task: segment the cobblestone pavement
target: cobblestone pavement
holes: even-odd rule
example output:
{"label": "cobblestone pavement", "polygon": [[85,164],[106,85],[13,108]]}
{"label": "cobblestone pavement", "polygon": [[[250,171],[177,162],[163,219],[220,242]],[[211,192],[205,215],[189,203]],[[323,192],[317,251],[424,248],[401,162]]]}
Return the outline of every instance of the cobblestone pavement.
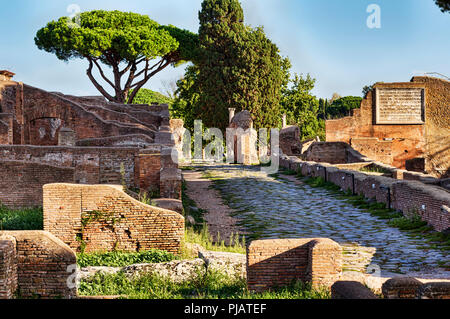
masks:
{"label": "cobblestone pavement", "polygon": [[366,247],[376,247],[376,252],[371,262],[381,267],[381,275],[397,274],[419,275],[423,278],[450,278],[450,272],[438,267],[440,262],[448,262],[448,254],[445,250],[429,249],[426,242],[422,239],[413,237],[395,228],[389,226],[385,220],[379,219],[341,199],[336,198],[332,193],[321,188],[314,188],[302,183],[295,184],[291,181],[285,181],[271,177],[261,171],[259,167],[246,167],[235,165],[225,165],[209,166],[202,165],[195,168],[205,171],[207,177],[215,181],[215,186],[233,210],[239,224],[244,227],[252,238],[268,239],[273,238],[300,238],[323,237],[331,238],[342,245],[351,246],[356,244]]}

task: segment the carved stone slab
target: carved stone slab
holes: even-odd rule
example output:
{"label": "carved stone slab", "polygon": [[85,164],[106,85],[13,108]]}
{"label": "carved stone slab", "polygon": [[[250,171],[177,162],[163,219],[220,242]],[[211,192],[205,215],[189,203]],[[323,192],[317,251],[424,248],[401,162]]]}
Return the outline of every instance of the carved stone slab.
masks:
{"label": "carved stone slab", "polygon": [[375,100],[376,110],[376,124],[424,124],[425,118],[424,119],[425,109],[425,96],[423,88],[376,88],[376,96]]}

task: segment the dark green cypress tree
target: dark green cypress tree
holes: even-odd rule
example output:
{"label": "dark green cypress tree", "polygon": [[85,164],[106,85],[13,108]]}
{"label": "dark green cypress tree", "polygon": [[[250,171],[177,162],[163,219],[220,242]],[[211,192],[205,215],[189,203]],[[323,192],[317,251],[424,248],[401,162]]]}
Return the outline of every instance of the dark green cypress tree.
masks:
{"label": "dark green cypress tree", "polygon": [[244,17],[242,8],[238,0],[204,0],[199,14],[200,26],[199,32],[200,52],[200,58],[197,64],[198,70],[197,82],[200,95],[199,100],[198,115],[207,127],[216,127],[224,129],[228,126],[228,108],[236,108],[237,112],[244,110],[250,111],[254,118],[256,128],[277,126],[280,117],[279,104],[281,96],[281,89],[288,79],[289,61],[280,57],[278,49],[265,35],[261,28],[253,29],[244,25]]}

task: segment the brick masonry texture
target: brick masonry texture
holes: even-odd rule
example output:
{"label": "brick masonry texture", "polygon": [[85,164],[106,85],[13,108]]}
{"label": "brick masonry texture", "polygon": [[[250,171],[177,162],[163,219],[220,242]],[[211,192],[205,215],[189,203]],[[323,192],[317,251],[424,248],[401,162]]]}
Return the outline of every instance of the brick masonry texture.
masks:
{"label": "brick masonry texture", "polygon": [[74,179],[74,168],[62,168],[49,165],[19,161],[0,161],[0,190],[0,203],[11,208],[36,207],[42,205],[42,186],[47,183],[62,182]]}
{"label": "brick masonry texture", "polygon": [[[144,190],[158,190],[162,187],[164,193],[168,198],[181,199],[181,175],[171,175],[172,179],[160,179],[162,166],[167,167],[177,167],[169,155],[161,159],[161,145],[150,146],[146,149],[142,150],[138,148],[88,147],[35,146],[15,145],[0,145],[0,172],[1,182],[0,202],[9,207],[29,207],[42,205],[42,186],[49,183],[65,182],[70,183],[93,184],[122,184],[122,176],[121,169],[124,169],[124,179],[127,186]],[[170,175],[170,170],[164,176]]]}
{"label": "brick masonry texture", "polygon": [[[76,258],[75,254],[67,245],[50,233],[42,231],[0,231],[0,256],[4,256],[9,253],[9,264],[4,264],[0,257],[0,298],[9,299],[13,297],[12,293],[24,298],[63,298],[67,299],[77,297],[76,288],[69,288],[68,284],[69,276],[74,275],[68,271],[68,266],[76,265]],[[1,283],[1,278],[5,276],[10,279],[6,286],[6,292],[3,292],[4,287]],[[11,253],[11,247],[16,251]]]}
{"label": "brick masonry texture", "polygon": [[[159,158],[162,149],[166,147],[174,147],[170,126],[170,116],[167,105],[125,105],[107,102],[101,97],[77,97],[49,92],[4,78],[0,83],[0,146],[0,162],[23,161],[24,171],[18,175],[12,164],[4,164],[3,168],[12,168],[1,172],[9,177],[8,181],[11,185],[3,191],[0,200],[10,207],[40,205],[41,186],[47,183],[65,182],[87,184],[122,184],[123,180],[130,188],[138,188],[142,186],[142,190],[160,191],[160,187],[164,187],[164,192],[176,198],[180,198],[181,179],[175,181],[159,180],[161,168],[169,165]],[[72,170],[72,174],[59,174],[60,177],[52,179],[48,169],[42,167],[43,173],[35,176],[36,164],[43,164],[55,167],[55,171]],[[28,194],[21,197],[14,193],[7,199],[9,190],[19,190],[22,184],[28,181],[32,181]],[[142,160],[150,153],[155,158],[150,161]],[[165,143],[156,143],[157,138]],[[122,178],[122,167],[125,173]],[[164,142],[160,137],[165,136]]]}
{"label": "brick masonry texture", "polygon": [[14,237],[4,235],[0,237],[0,299],[9,299],[13,298],[17,289],[17,278],[16,245],[16,241]]}
{"label": "brick masonry texture", "polygon": [[426,221],[439,231],[443,231],[450,228],[450,211],[445,207],[450,207],[450,196],[449,192],[436,186],[428,185],[415,181],[405,181],[394,183],[392,188],[393,198],[393,208],[402,211],[406,215],[414,213],[420,215],[422,219]]}
{"label": "brick masonry texture", "polygon": [[340,142],[332,143],[319,142],[315,142],[310,146],[303,156],[307,161],[320,162],[325,162],[335,164],[347,163],[347,152],[348,144]]}
{"label": "brick masonry texture", "polygon": [[[326,121],[326,140],[330,142],[344,142],[350,144],[354,149],[375,160],[404,169],[407,161],[417,158],[425,158],[425,172],[440,177],[449,176],[450,164],[450,121],[449,105],[450,101],[450,81],[429,77],[414,77],[411,82],[401,83],[379,83],[375,85],[376,89],[388,91],[403,90],[424,90],[425,110],[425,124],[417,124],[417,116],[414,124],[405,124],[401,125],[391,124],[376,124],[376,97],[371,91],[361,103],[361,108],[353,110],[352,116],[339,119]],[[395,105],[405,105],[404,100]],[[417,106],[413,111],[417,113]]]}
{"label": "brick masonry texture", "polygon": [[409,216],[413,213],[420,215],[422,219],[430,224],[436,231],[444,231],[450,228],[450,193],[446,190],[438,186],[426,184],[416,180],[398,180],[394,178],[367,174],[349,169],[341,169],[334,165],[323,163],[308,162],[302,161],[296,157],[284,156],[280,158],[280,166],[293,170],[301,172],[303,176],[316,177],[321,177],[338,186],[343,190],[358,194],[370,199],[376,199],[377,202],[385,203],[389,207],[401,211],[404,215]]}
{"label": "brick masonry texture", "polygon": [[342,271],[342,249],[339,244],[329,239],[320,239],[293,239],[271,240],[257,240],[250,243],[247,248],[247,282],[249,290],[260,292],[271,288],[290,284],[293,280],[299,280],[305,282],[310,282],[317,287],[322,286],[330,288],[333,283],[339,279]]}
{"label": "brick masonry texture", "polygon": [[44,229],[52,233],[75,250],[81,250],[84,245],[85,252],[106,251],[135,251],[155,249],[160,249],[176,254],[180,253],[181,244],[184,236],[184,217],[175,212],[143,204],[123,192],[120,186],[104,185],[48,184],[44,186]]}

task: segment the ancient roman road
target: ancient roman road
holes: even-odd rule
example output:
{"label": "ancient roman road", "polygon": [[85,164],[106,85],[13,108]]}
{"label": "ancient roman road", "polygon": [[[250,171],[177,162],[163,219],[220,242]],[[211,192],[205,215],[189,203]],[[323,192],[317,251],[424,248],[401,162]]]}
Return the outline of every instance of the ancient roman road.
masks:
{"label": "ancient roman road", "polygon": [[233,216],[238,219],[238,224],[243,226],[253,238],[267,239],[272,238],[300,238],[323,237],[331,238],[342,245],[352,245],[356,244],[366,247],[376,247],[376,252],[371,262],[379,266],[383,275],[405,273],[413,275],[433,274],[439,278],[450,278],[450,272],[439,268],[439,264],[449,259],[448,252],[437,249],[430,249],[422,238],[417,238],[388,225],[386,221],[373,216],[369,213],[355,207],[346,201],[338,198],[330,192],[321,188],[313,188],[303,183],[295,183],[291,181],[276,179],[261,171],[259,167],[247,167],[232,165],[208,166],[202,165],[195,168],[202,170],[210,179],[216,180],[215,187],[234,211]]}

